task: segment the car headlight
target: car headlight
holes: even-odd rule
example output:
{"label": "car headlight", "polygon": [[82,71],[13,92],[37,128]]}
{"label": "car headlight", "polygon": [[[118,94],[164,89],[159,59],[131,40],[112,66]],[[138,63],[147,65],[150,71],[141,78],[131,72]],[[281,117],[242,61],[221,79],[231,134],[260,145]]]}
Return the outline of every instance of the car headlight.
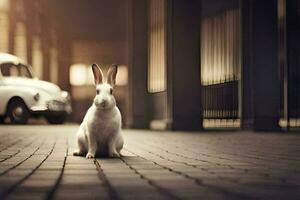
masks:
{"label": "car headlight", "polygon": [[66,91],[62,91],[61,93],[61,97],[67,101],[70,101],[70,96],[68,92]]}
{"label": "car headlight", "polygon": [[36,93],[33,97],[35,101],[39,101],[40,97],[40,94],[38,93]]}

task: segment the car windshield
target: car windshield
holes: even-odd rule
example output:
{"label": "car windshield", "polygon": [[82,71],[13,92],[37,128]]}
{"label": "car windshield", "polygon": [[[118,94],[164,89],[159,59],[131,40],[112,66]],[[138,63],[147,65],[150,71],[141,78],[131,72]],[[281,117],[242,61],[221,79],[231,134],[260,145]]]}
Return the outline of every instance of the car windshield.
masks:
{"label": "car windshield", "polygon": [[11,63],[0,64],[1,72],[2,76],[8,77],[11,76],[16,77],[20,77],[33,78],[32,71],[31,73],[30,66],[22,65],[24,64],[15,65]]}

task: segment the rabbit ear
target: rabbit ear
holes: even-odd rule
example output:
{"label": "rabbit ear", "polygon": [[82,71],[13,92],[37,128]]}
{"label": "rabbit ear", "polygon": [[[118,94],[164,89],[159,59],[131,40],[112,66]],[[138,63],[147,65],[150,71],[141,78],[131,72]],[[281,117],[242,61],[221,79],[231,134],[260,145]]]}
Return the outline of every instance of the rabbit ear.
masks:
{"label": "rabbit ear", "polygon": [[111,85],[113,87],[115,86],[116,82],[116,77],[118,69],[118,66],[114,64],[109,68],[107,76],[107,83]]}
{"label": "rabbit ear", "polygon": [[97,64],[92,64],[92,69],[94,77],[95,84],[97,85],[102,83],[103,81],[103,74],[100,68]]}

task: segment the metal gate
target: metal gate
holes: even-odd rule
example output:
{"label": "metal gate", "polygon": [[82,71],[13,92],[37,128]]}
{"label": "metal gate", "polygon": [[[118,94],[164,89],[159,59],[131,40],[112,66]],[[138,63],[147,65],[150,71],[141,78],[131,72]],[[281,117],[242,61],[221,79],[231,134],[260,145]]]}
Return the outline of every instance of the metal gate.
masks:
{"label": "metal gate", "polygon": [[241,30],[240,9],[238,4],[233,8],[227,8],[215,14],[202,17],[201,28],[201,78],[202,92],[203,126],[205,128],[240,128],[239,113],[239,96],[240,72],[242,60],[241,51]]}
{"label": "metal gate", "polygon": [[207,119],[236,119],[239,117],[238,114],[238,88],[239,82],[238,80],[234,80],[232,81],[228,81],[228,82],[210,85],[206,85],[202,86],[202,104],[204,108],[203,113],[203,117]]}

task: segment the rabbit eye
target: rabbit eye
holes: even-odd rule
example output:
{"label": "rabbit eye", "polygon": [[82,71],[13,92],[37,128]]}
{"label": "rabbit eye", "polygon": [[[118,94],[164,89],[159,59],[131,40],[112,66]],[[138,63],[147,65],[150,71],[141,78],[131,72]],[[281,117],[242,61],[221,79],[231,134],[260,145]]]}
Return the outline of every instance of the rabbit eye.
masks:
{"label": "rabbit eye", "polygon": [[110,92],[111,95],[113,93],[113,89],[111,87]]}
{"label": "rabbit eye", "polygon": [[98,88],[96,91],[96,94],[99,94],[100,92],[100,90]]}

